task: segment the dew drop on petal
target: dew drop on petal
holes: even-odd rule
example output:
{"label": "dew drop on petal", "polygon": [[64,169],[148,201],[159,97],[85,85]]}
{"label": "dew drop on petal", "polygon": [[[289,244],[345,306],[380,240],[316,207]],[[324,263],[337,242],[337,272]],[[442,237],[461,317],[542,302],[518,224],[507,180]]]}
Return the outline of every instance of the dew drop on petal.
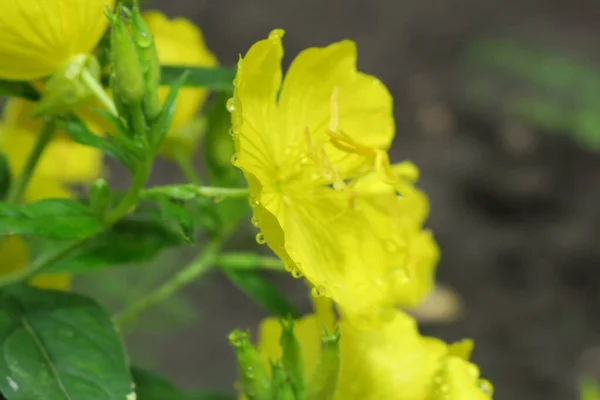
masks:
{"label": "dew drop on petal", "polygon": [[262,233],[258,233],[255,237],[257,243],[260,244],[264,244],[265,242],[265,241],[264,237]]}
{"label": "dew drop on petal", "polygon": [[226,108],[228,112],[232,112],[235,111],[235,102],[234,98],[229,98],[226,103]]}
{"label": "dew drop on petal", "polygon": [[320,286],[316,286],[311,289],[311,294],[315,297],[319,297],[324,295],[326,291],[326,289],[322,286],[318,285]]}
{"label": "dew drop on petal", "polygon": [[256,216],[252,216],[251,219],[251,224],[255,227],[259,227],[259,222],[257,217]]}

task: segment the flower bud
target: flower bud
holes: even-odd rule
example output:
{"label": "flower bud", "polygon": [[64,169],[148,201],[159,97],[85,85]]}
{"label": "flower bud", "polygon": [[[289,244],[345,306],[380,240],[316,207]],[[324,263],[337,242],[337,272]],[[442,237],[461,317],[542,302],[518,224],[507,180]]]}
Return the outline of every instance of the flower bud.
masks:
{"label": "flower bud", "polygon": [[304,387],[303,362],[300,345],[294,333],[294,322],[292,318],[280,321],[282,328],[280,342],[283,352],[282,363],[284,370],[290,381],[292,387],[297,398],[302,399],[304,398]]}
{"label": "flower bud", "polygon": [[340,351],[339,347],[340,334],[338,328],[332,335],[325,331],[322,337],[322,351],[321,356],[308,382],[306,392],[306,400],[333,400],[337,389],[340,366]]}
{"label": "flower bud", "polygon": [[144,110],[148,119],[153,120],[158,117],[161,111],[160,98],[159,100],[158,89],[160,81],[160,65],[154,39],[152,34],[146,23],[143,19],[136,0],[133,8],[132,17],[133,38],[138,51],[139,58],[144,77],[145,89],[145,93],[143,101]]}
{"label": "flower bud", "polygon": [[270,398],[280,400],[300,400],[304,398],[295,396],[295,391],[289,377],[283,367],[279,364],[271,362],[272,379],[271,384],[271,393]]}
{"label": "flower bud", "polygon": [[118,97],[120,101],[126,105],[141,103],[144,96],[144,78],[136,47],[129,33],[127,28],[121,18],[123,8],[120,4],[116,13],[111,15],[111,50],[113,69],[112,87],[115,97]]}
{"label": "flower bud", "polygon": [[229,334],[229,341],[235,349],[238,363],[239,377],[243,388],[243,392],[249,400],[270,400],[270,384],[268,376],[257,351],[250,342],[250,338],[248,333],[239,330],[235,330]]}
{"label": "flower bud", "polygon": [[[93,94],[85,79],[91,79],[98,80],[100,75],[100,67],[98,62],[94,56],[81,54],[73,57],[64,67],[54,73],[50,79],[46,82],[41,99],[34,105],[32,116],[51,115],[62,115],[71,111],[85,101],[91,98]],[[85,73],[88,77],[83,77]]]}

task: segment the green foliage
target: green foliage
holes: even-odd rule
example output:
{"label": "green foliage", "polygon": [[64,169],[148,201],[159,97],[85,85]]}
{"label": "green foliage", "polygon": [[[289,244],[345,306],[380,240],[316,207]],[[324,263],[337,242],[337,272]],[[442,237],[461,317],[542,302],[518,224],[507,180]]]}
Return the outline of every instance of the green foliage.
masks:
{"label": "green foliage", "polygon": [[579,390],[580,388],[580,400],[600,400],[600,386],[596,380],[589,378],[585,378],[580,381]]}
{"label": "green foliage", "polygon": [[136,385],[137,400],[227,400],[233,400],[233,397],[214,391],[205,391],[194,393],[186,393],[177,388],[176,386],[164,378],[156,374],[149,371],[133,367],[132,372],[133,378]]}
{"label": "green foliage", "polygon": [[129,372],[128,361],[122,343],[108,314],[90,299],[74,294],[39,290],[23,286],[16,286],[3,289],[0,293],[0,346],[2,357],[0,364],[0,390],[8,400],[131,399],[133,390],[132,379]]}
{"label": "green foliage", "polygon": [[32,101],[37,101],[40,97],[39,93],[27,82],[15,81],[0,80],[0,96],[6,96],[22,98]]}
{"label": "green foliage", "polygon": [[102,224],[89,208],[77,201],[66,199],[48,199],[25,205],[17,205],[6,203],[0,203],[0,235],[25,235],[29,234],[54,239],[76,239],[86,237],[98,232],[102,229]]}
{"label": "green foliage", "polygon": [[217,91],[230,92],[233,90],[233,80],[235,76],[235,70],[230,68],[218,67],[213,68],[207,67],[173,66],[168,66],[164,65],[161,69],[161,85],[173,85],[179,78],[183,72],[189,72],[182,85],[184,87],[201,87]]}
{"label": "green foliage", "polygon": [[131,214],[114,224],[111,228],[89,240],[72,254],[54,265],[49,272],[58,272],[81,273],[133,263],[150,260],[167,248],[180,246],[188,243],[187,237],[183,235],[176,224],[163,218],[161,214],[157,209],[150,207],[144,207]]}
{"label": "green foliage", "polygon": [[272,314],[278,316],[286,318],[290,316],[296,318],[301,315],[299,312],[267,279],[260,275],[258,271],[233,269],[223,268],[222,270],[225,274],[233,283],[256,303]]}
{"label": "green foliage", "polygon": [[586,147],[596,150],[600,149],[600,120],[598,116],[600,108],[600,74],[597,69],[583,60],[558,50],[553,52],[508,37],[482,39],[469,45],[459,71],[460,94],[459,98],[469,109],[499,118],[510,117],[529,125],[553,133],[567,134]]}

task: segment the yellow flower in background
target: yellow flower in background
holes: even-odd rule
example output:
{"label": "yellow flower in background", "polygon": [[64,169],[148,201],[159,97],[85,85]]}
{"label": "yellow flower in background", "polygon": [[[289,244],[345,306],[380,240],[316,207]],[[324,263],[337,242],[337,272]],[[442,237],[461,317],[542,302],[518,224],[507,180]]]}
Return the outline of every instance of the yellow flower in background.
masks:
{"label": "yellow flower in background", "polygon": [[[378,400],[383,399],[406,400],[490,400],[493,390],[491,384],[486,380],[479,378],[479,370],[477,366],[468,361],[472,344],[469,340],[452,345],[448,345],[439,339],[421,336],[413,319],[399,310],[392,322],[377,330],[360,330],[343,320],[340,325],[341,336],[340,345],[340,376],[334,400]],[[305,316],[296,322],[294,330],[300,344],[304,361],[305,376],[309,377],[320,355],[320,339],[323,325],[331,329],[331,314],[324,319],[320,311],[316,314]],[[278,360],[282,354],[279,342],[282,327],[277,319],[269,318],[262,322],[259,330],[258,349],[266,368],[270,368],[269,359]]]}
{"label": "yellow flower in background", "polygon": [[104,14],[105,8],[114,6],[114,0],[30,0],[26,1],[0,0],[0,79],[19,80],[33,80],[52,74],[66,66],[75,57],[90,53],[94,48],[106,29],[108,21]]}
{"label": "yellow flower in background", "polygon": [[[182,18],[169,19],[163,14],[157,11],[143,12],[143,17],[154,37],[158,55],[161,65],[211,67],[218,65],[217,59],[207,47],[201,30],[189,20]],[[171,130],[164,142],[162,152],[174,159],[178,144],[184,147],[190,142],[194,143],[194,137],[199,134],[197,124],[192,124],[200,109],[204,103],[209,92],[205,89],[183,88],[178,93],[177,102],[171,126]],[[161,100],[165,99],[169,91],[169,87],[161,87],[160,92]]]}
{"label": "yellow flower in background", "polygon": [[[75,143],[63,132],[58,131],[48,145],[39,160],[26,190],[24,198],[26,202],[33,202],[41,199],[55,197],[72,197],[72,191],[68,185],[90,183],[101,175],[103,163],[102,153],[97,149]],[[19,174],[25,163],[30,151],[34,145],[42,123],[41,119],[33,119],[27,118],[34,104],[17,98],[9,100],[6,104],[0,129],[0,151],[4,151],[13,175]]]}
{"label": "yellow flower in background", "polygon": [[394,317],[394,307],[399,304],[413,305],[431,290],[435,264],[438,258],[437,249],[429,233],[421,232],[421,225],[428,211],[427,199],[413,185],[418,173],[412,164],[401,164],[393,168],[388,165],[386,152],[395,134],[391,95],[379,79],[356,71],[356,48],[352,41],[343,41],[324,48],[310,48],[300,53],[292,63],[283,81],[280,63],[283,55],[281,40],[283,32],[276,29],[268,38],[253,45],[238,65],[233,99],[229,103],[237,155],[235,163],[244,173],[249,185],[251,206],[254,214],[253,223],[262,230],[256,240],[266,242],[296,276],[304,275],[316,291],[334,300],[346,318],[357,325],[372,326]]}
{"label": "yellow flower in background", "polygon": [[[27,187],[24,198],[27,203],[47,198],[73,197],[73,192],[69,185],[90,183],[102,173],[102,153],[95,149],[74,143],[64,132],[57,132],[52,140],[47,146],[39,161]],[[41,120],[28,118],[34,104],[15,98],[6,103],[0,128],[0,151],[4,153],[13,176],[20,173],[33,146],[42,123]],[[0,274],[6,275],[26,266],[29,259],[28,249],[20,237],[14,236],[0,241]],[[54,274],[52,275],[41,275],[33,277],[30,283],[39,287],[59,289],[68,289],[70,285],[70,274]]]}

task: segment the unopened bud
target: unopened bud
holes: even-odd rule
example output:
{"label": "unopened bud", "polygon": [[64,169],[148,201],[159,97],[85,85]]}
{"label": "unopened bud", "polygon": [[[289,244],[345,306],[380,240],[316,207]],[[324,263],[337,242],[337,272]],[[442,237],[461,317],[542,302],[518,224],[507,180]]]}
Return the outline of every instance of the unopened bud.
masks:
{"label": "unopened bud", "polygon": [[280,341],[283,352],[282,362],[284,370],[288,377],[293,388],[297,398],[302,399],[304,398],[304,385],[303,362],[300,345],[294,332],[294,322],[291,318],[287,320],[281,320],[282,331]]}
{"label": "unopened bud", "polygon": [[340,351],[339,347],[340,335],[338,328],[332,335],[325,332],[322,337],[322,351],[321,356],[315,368],[312,373],[307,385],[307,389],[306,400],[333,400],[337,389],[340,365]]}
{"label": "unopened bud", "polygon": [[148,119],[153,120],[158,117],[161,111],[161,107],[158,92],[158,88],[160,80],[160,64],[153,36],[150,30],[141,15],[137,1],[135,1],[132,15],[132,24],[134,41],[137,48],[140,62],[144,76],[145,88],[145,93],[143,101],[144,110]]}
{"label": "unopened bud", "polygon": [[111,14],[111,48],[113,71],[112,87],[115,97],[119,97],[122,102],[127,105],[141,103],[144,96],[144,78],[136,47],[121,17],[123,10],[123,6],[119,4],[116,14]]}
{"label": "unopened bud", "polygon": [[268,376],[257,351],[250,342],[250,338],[248,333],[239,330],[235,330],[229,334],[229,340],[236,352],[239,372],[239,378],[243,388],[243,391],[248,400],[270,400],[270,384]]}

